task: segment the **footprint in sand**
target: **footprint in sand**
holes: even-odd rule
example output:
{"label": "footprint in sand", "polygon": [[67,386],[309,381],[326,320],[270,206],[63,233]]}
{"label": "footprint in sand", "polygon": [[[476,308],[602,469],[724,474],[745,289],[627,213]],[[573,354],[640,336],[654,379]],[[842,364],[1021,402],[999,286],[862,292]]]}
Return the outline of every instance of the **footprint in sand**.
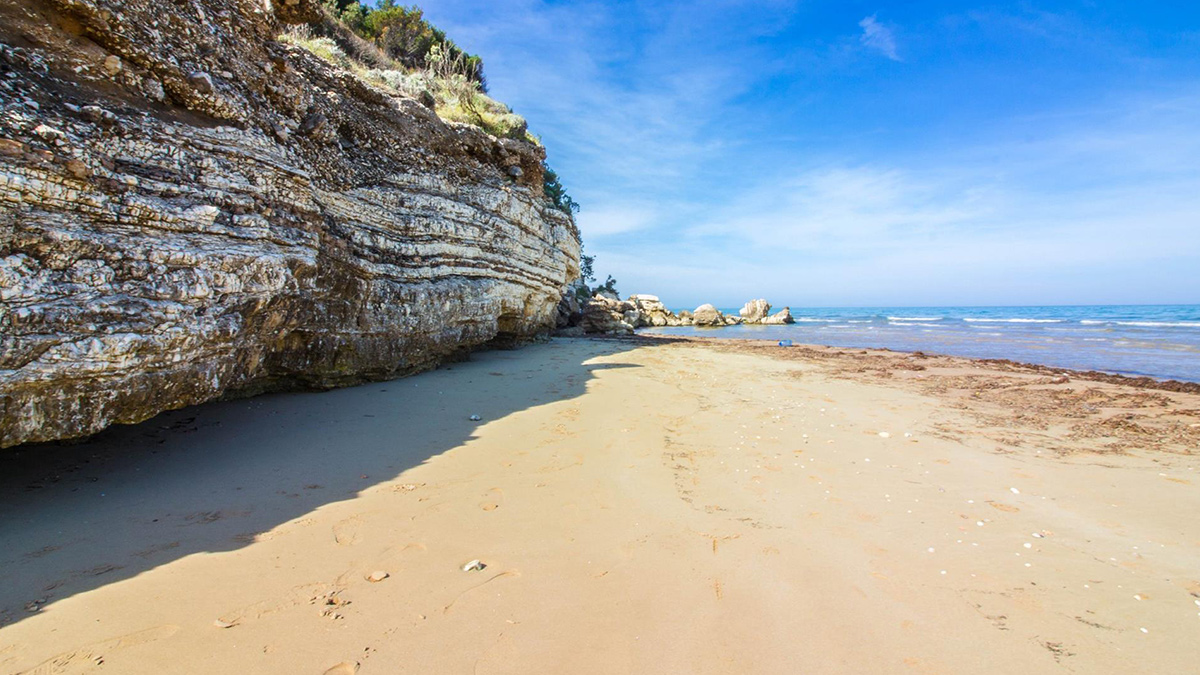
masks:
{"label": "footprint in sand", "polygon": [[149,643],[168,637],[179,631],[179,626],[171,625],[164,625],[123,635],[58,654],[31,669],[15,674],[19,675],[52,675],[77,671],[82,664],[103,665],[106,654]]}
{"label": "footprint in sand", "polygon": [[492,511],[497,509],[503,501],[503,490],[499,488],[490,488],[484,496],[486,500],[480,504],[480,508],[485,511]]}
{"label": "footprint in sand", "polygon": [[327,669],[323,675],[354,675],[359,670],[359,664],[356,662],[343,662]]}
{"label": "footprint in sand", "polygon": [[221,613],[217,618],[222,623],[237,624],[256,619],[304,604],[315,604],[317,600],[340,592],[346,584],[340,579],[333,583],[316,582],[293,587],[282,597],[271,598]]}
{"label": "footprint in sand", "polygon": [[350,546],[358,543],[362,540],[359,531],[362,524],[362,520],[360,516],[356,515],[339,522],[333,526],[333,531],[335,542],[341,546]]}

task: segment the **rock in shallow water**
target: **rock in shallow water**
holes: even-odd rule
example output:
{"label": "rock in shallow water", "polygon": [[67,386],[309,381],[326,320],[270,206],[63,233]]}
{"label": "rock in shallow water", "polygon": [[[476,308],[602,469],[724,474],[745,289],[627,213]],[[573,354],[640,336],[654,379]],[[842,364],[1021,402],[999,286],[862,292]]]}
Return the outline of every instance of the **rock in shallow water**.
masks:
{"label": "rock in shallow water", "polygon": [[692,314],[692,321],[695,326],[706,327],[722,326],[726,325],[725,316],[711,304],[705,304],[696,308]]}
{"label": "rock in shallow water", "polygon": [[746,303],[739,313],[744,322],[752,324],[759,323],[769,315],[771,306],[765,299],[756,299]]}

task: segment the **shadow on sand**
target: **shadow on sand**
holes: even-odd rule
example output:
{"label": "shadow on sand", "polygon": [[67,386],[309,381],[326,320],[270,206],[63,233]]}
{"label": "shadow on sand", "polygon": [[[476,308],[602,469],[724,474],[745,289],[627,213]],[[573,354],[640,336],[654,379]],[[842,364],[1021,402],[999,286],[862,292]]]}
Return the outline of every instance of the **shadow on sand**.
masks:
{"label": "shadow on sand", "polygon": [[472,438],[477,426],[526,409],[583,395],[596,371],[636,365],[590,362],[638,347],[641,341],[593,340],[557,341],[516,351],[492,351],[414,377],[325,392],[281,394],[197,406],[163,414],[138,425],[114,427],[81,444],[23,446],[0,452],[0,626],[13,624],[65,598],[122,580],[195,553],[231,551],[253,543],[255,536],[333,502],[346,500]]}

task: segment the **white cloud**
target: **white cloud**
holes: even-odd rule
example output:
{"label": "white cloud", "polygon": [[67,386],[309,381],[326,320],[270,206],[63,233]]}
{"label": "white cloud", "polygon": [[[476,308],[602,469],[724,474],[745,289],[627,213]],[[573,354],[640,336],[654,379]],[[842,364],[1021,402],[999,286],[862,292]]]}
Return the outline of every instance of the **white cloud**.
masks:
{"label": "white cloud", "polygon": [[891,60],[902,61],[897,52],[896,42],[892,30],[878,22],[875,15],[864,18],[858,23],[863,30],[860,40],[864,46],[878,51]]}
{"label": "white cloud", "polygon": [[632,232],[653,226],[656,221],[656,214],[651,210],[630,206],[619,205],[606,208],[592,209],[583,210],[577,215],[576,219],[581,231],[586,232],[589,239],[596,237],[605,237]]}
{"label": "white cloud", "polygon": [[762,294],[778,304],[1008,304],[1190,302],[1200,294],[1200,276],[1191,271],[1200,256],[1200,198],[1193,176],[1200,175],[1200,98],[1186,96],[1064,116],[1055,126],[1046,118],[1032,123],[1043,135],[944,149],[931,156],[912,155],[855,164],[840,162],[784,167],[737,194],[683,230],[683,237],[668,244],[641,243],[634,255],[607,241],[602,256],[624,288],[660,294],[668,304],[708,302],[730,307]]}
{"label": "white cloud", "polygon": [[[833,31],[838,48],[828,55],[801,47],[780,58],[763,37],[800,15],[782,0],[759,12],[760,3],[730,2],[718,16],[697,0],[675,4],[547,3],[542,0],[438,0],[427,7],[461,46],[485,54],[494,93],[529,118],[532,130],[545,136],[550,161],[583,209],[578,219],[599,277],[615,275],[622,291],[655,293],[672,307],[712,302],[729,307],[764,295],[777,304],[909,304],[1195,301],[1200,295],[1200,277],[1192,268],[1200,257],[1200,195],[1194,188],[1200,163],[1200,93],[1181,82],[1176,98],[1136,101],[1132,88],[1101,92],[1076,108],[1032,105],[978,116],[969,132],[912,121],[913,114],[847,131],[836,125],[824,139],[820,116],[807,113],[835,101],[820,80],[865,76],[840,57],[864,49],[901,60],[894,30],[871,15],[861,21],[860,43],[848,50],[843,29]],[[794,80],[813,85],[780,90],[780,85]]]}

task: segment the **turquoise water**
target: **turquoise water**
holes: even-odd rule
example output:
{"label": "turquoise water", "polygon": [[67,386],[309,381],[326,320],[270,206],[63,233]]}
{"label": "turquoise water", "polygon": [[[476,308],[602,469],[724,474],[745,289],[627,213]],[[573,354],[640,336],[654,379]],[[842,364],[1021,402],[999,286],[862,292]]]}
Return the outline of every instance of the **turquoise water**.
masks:
{"label": "turquoise water", "polygon": [[[649,328],[642,331],[650,333],[767,340],[790,339],[797,343],[864,348],[886,348],[899,351],[919,351],[977,358],[1002,358],[1057,367],[1200,382],[1200,305],[1158,305],[1144,306],[947,307],[863,308],[791,308],[797,323],[789,326],[736,326],[717,329],[679,328]],[[721,309],[736,315],[738,309]]]}

